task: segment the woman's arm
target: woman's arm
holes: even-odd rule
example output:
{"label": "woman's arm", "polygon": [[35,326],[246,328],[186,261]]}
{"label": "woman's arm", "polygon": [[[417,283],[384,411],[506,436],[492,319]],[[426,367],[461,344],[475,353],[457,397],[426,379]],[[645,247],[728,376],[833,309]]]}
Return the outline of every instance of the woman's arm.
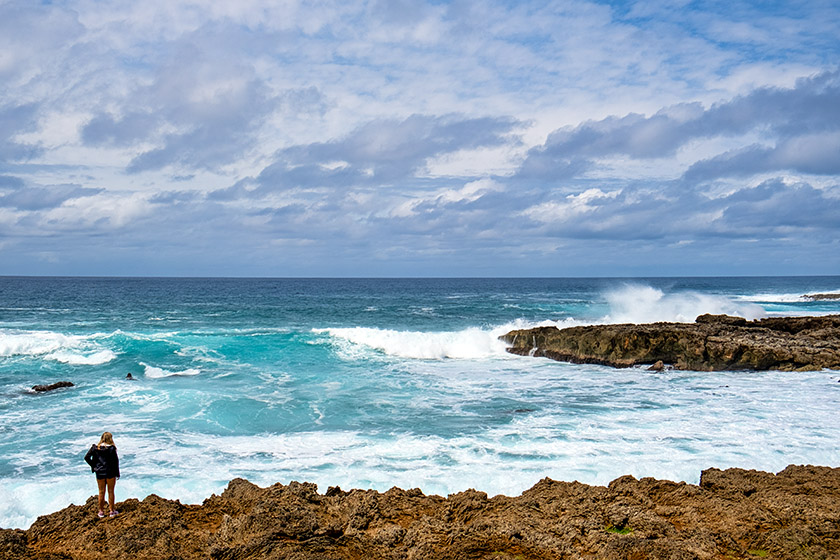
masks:
{"label": "woman's arm", "polygon": [[94,472],[95,456],[96,446],[94,443],[88,451],[84,458],[91,468],[91,471]]}

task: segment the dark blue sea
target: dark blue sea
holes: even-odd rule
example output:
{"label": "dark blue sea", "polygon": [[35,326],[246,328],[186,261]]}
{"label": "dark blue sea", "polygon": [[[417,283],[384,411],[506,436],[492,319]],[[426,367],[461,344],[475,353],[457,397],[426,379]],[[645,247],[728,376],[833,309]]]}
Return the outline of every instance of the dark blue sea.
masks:
{"label": "dark blue sea", "polygon": [[[117,500],[152,494],[193,504],[222,491],[230,479],[242,476],[261,486],[295,480],[345,488],[416,488],[443,495],[474,487],[492,494],[517,495],[544,477],[602,485],[623,474],[697,482],[702,468],[731,466],[777,471],[792,463],[840,466],[840,372],[661,372],[569,364],[507,354],[498,336],[512,329],[541,325],[565,326],[611,322],[692,321],[701,313],[727,313],[749,317],[840,313],[840,300],[816,302],[801,297],[809,293],[840,292],[840,277],[613,279],[197,279],[0,277],[0,527],[28,527],[39,515],[84,502],[97,486],[82,456],[103,431],[112,431],[121,457],[123,475],[117,486]],[[36,395],[31,386],[68,380],[76,387]]]}

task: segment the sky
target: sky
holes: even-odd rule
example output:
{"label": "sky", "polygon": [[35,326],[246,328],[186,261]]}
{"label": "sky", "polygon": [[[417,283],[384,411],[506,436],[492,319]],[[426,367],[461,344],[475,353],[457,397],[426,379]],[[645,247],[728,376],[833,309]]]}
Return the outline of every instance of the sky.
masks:
{"label": "sky", "polygon": [[117,0],[0,0],[0,275],[230,276],[309,277],[813,275],[840,274],[840,4],[834,0],[787,1],[477,1]]}

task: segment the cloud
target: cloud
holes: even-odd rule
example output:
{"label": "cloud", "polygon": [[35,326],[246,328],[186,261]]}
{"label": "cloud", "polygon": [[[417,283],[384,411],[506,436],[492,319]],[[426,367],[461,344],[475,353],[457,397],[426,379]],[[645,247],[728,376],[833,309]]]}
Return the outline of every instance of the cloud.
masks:
{"label": "cloud", "polygon": [[[452,274],[563,273],[566,265],[597,271],[672,272],[682,264],[718,259],[717,270],[728,274],[731,263],[782,258],[838,271],[837,202],[840,196],[840,72],[837,67],[839,7],[827,1],[798,6],[699,3],[669,0],[630,4],[594,2],[425,2],[335,1],[147,2],[71,0],[43,4],[10,0],[0,4],[0,224],[3,230],[2,271],[44,270],[33,255],[50,253],[58,259],[48,272],[263,274]],[[631,261],[650,262],[667,255],[662,271],[631,267]]]}
{"label": "cloud", "polygon": [[620,191],[605,192],[596,188],[592,188],[577,194],[567,195],[563,201],[546,202],[529,208],[522,213],[537,222],[557,224],[579,219],[584,215],[595,212],[601,207],[601,203],[610,199],[614,199],[619,195]]}
{"label": "cloud", "polygon": [[826,175],[840,175],[840,125],[836,132],[809,134],[804,134],[781,140],[774,146],[770,147],[755,145],[725,153],[693,164],[683,175],[684,180],[691,182],[701,182],[724,177],[747,177],[758,174],[788,170],[805,174]]}
{"label": "cloud", "polygon": [[83,34],[85,28],[78,22],[78,14],[73,10],[61,6],[30,2],[9,1],[0,3],[0,78],[6,88],[22,85],[32,85],[40,75],[51,74],[51,68],[44,61],[44,53],[53,53],[71,44]]}
{"label": "cloud", "polygon": [[682,104],[666,107],[649,117],[638,114],[607,118],[557,130],[550,134],[544,145],[531,148],[516,175],[519,179],[565,179],[581,175],[594,167],[600,158],[623,156],[633,159],[670,158],[692,141],[718,137],[741,137],[750,133],[766,133],[768,140],[777,143],[772,147],[748,146],[698,162],[687,170],[684,178],[689,181],[706,180],[726,176],[747,176],[762,172],[792,169],[806,173],[837,174],[838,135],[840,131],[840,72],[832,71],[798,81],[794,88],[763,88],[704,109],[699,103]]}
{"label": "cloud", "polygon": [[35,127],[39,107],[34,103],[0,105],[0,166],[6,162],[31,159],[44,152],[40,147],[24,143],[15,139],[18,134],[29,131]]}
{"label": "cloud", "polygon": [[18,189],[24,186],[24,181],[18,177],[5,175],[0,175],[0,190],[13,189]]}
{"label": "cloud", "polygon": [[713,196],[696,189],[687,189],[678,182],[654,185],[629,185],[618,191],[605,192],[596,188],[533,205],[518,214],[532,223],[521,225],[524,232],[576,239],[612,239],[617,241],[633,239],[664,240],[678,237],[684,240],[701,240],[705,238],[734,239],[759,236],[767,239],[803,235],[831,239],[840,225],[840,184],[820,190],[806,183],[772,179],[752,187],[740,188],[724,196]]}
{"label": "cloud", "polygon": [[341,139],[289,147],[276,154],[276,161],[262,170],[256,179],[261,188],[256,194],[277,189],[350,186],[359,184],[385,186],[400,181],[414,178],[430,158],[462,150],[503,145],[511,141],[509,137],[520,123],[510,118],[467,118],[462,115],[431,116],[427,115],[412,115],[402,120],[380,119],[363,124]]}
{"label": "cloud", "polygon": [[91,188],[70,184],[43,186],[24,186],[21,182],[15,184],[15,188],[11,192],[0,197],[0,207],[4,207],[30,211],[44,210],[57,207],[70,200],[92,196],[101,193],[104,189]]}
{"label": "cloud", "polygon": [[836,231],[840,226],[840,188],[836,187],[828,191],[819,190],[806,183],[789,184],[777,179],[764,182],[751,189],[745,189],[732,194],[721,201],[722,213],[721,220],[731,232],[765,235],[772,233],[790,234],[793,228],[809,231],[820,230]]}
{"label": "cloud", "polygon": [[100,114],[90,120],[81,131],[82,140],[88,145],[95,146],[107,145],[118,146],[128,146],[147,139],[163,124],[162,118],[150,112],[131,112],[118,118],[110,114]]}
{"label": "cloud", "polygon": [[219,41],[219,29],[201,28],[173,43],[148,83],[141,83],[109,110],[95,114],[81,130],[81,140],[89,147],[133,147],[136,153],[126,169],[130,174],[158,170],[168,166],[189,170],[197,169],[215,170],[240,158],[256,145],[259,131],[275,111],[284,106],[297,111],[305,111],[307,106],[318,108],[322,100],[317,88],[289,88],[276,91],[256,72],[252,61],[241,59],[225,48],[231,37]]}

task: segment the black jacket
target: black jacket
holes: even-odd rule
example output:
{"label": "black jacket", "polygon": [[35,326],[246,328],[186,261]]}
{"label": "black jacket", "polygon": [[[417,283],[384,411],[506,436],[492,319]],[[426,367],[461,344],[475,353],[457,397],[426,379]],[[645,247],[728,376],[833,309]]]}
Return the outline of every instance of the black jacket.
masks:
{"label": "black jacket", "polygon": [[91,467],[92,472],[96,473],[99,478],[120,478],[119,464],[119,460],[116,447],[104,445],[100,448],[94,443],[85,456],[85,460]]}

